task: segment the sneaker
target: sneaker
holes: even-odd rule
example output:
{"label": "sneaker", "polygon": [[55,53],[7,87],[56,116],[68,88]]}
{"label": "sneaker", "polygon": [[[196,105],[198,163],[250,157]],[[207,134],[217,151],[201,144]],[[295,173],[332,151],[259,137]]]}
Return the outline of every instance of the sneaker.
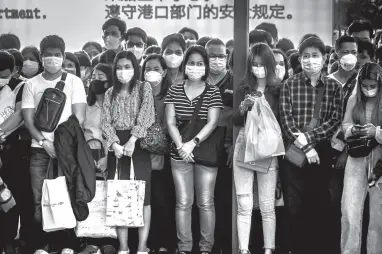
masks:
{"label": "sneaker", "polygon": [[100,253],[107,254],[116,254],[117,252],[117,251],[114,246],[110,245],[105,245],[101,248],[102,252]]}
{"label": "sneaker", "polygon": [[61,254],[74,254],[74,251],[72,249],[66,248],[62,250]]}
{"label": "sneaker", "polygon": [[118,251],[118,254],[130,254],[130,251],[128,250],[126,251]]}
{"label": "sneaker", "polygon": [[240,249],[239,254],[250,254],[252,253],[248,250],[241,250]]}
{"label": "sneaker", "polygon": [[143,251],[138,251],[137,254],[149,254],[150,250],[151,249],[146,249],[148,250],[141,252]]}
{"label": "sneaker", "polygon": [[48,252],[42,249],[39,249],[35,251],[34,254],[50,254]]}
{"label": "sneaker", "polygon": [[185,251],[178,251],[177,254],[191,254],[191,252]]}
{"label": "sneaker", "polygon": [[212,252],[205,251],[201,251],[200,254],[210,254]]}
{"label": "sneaker", "polygon": [[77,254],[101,254],[101,250],[96,246],[92,245],[87,245],[82,251]]}
{"label": "sneaker", "polygon": [[159,249],[157,253],[160,254],[164,254],[168,253],[168,250],[167,249],[162,247],[162,248]]}

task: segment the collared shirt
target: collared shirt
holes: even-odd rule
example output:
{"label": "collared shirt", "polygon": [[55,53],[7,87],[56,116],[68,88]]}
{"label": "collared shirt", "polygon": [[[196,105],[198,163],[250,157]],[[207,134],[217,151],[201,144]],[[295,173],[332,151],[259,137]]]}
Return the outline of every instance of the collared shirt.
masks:
{"label": "collared shirt", "polygon": [[313,147],[313,143],[317,143],[321,141],[330,139],[341,123],[343,118],[343,95],[341,85],[336,81],[326,77],[322,74],[316,86],[313,87],[309,78],[302,72],[288,79],[283,85],[280,92],[280,120],[284,134],[288,140],[294,141],[296,138],[292,133],[298,133],[303,128],[308,125],[313,117],[315,100],[318,93],[318,87],[324,85],[325,90],[318,119],[319,121],[318,126],[311,131],[304,133],[309,144],[303,148],[304,152],[310,151]]}

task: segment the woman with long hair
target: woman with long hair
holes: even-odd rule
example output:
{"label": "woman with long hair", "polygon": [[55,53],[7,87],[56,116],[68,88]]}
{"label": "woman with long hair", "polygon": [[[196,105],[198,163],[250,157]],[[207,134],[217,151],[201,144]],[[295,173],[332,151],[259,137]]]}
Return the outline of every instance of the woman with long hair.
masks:
{"label": "woman with long hair", "polygon": [[276,77],[279,82],[282,82],[288,79],[289,77],[289,72],[288,74],[289,68],[288,59],[283,51],[279,49],[275,49],[271,50],[273,51],[276,63]]}
{"label": "woman with long hair", "polygon": [[[233,168],[234,172],[234,180],[236,191],[238,207],[237,218],[237,223],[240,254],[245,254],[249,253],[249,241],[251,226],[251,220],[253,205],[253,191],[255,175],[257,179],[259,204],[262,217],[263,225],[264,244],[265,254],[271,254],[275,247],[276,218],[275,211],[275,194],[278,175],[278,158],[274,157],[268,160],[269,169],[267,173],[256,173],[256,171],[244,168],[238,166],[235,159]],[[278,119],[279,115],[278,102],[279,89],[280,87],[276,75],[276,63],[274,55],[271,48],[267,44],[261,43],[256,43],[251,47],[248,62],[247,76],[241,84],[235,93],[235,101],[241,102],[240,106],[236,109],[233,115],[233,124],[241,128],[237,140],[245,144],[244,126],[247,113],[253,105],[256,99],[253,95],[256,93],[261,92],[272,109],[274,115]],[[237,158],[239,146],[235,146],[235,157]]]}
{"label": "woman with long hair", "polygon": [[21,53],[23,57],[23,66],[21,72],[20,72],[22,76],[29,79],[34,77],[43,72],[43,67],[42,62],[40,58],[40,53],[38,49],[36,47],[32,46],[25,46],[21,51]]}
{"label": "woman with long hair", "polygon": [[62,65],[63,69],[69,73],[70,73],[80,78],[81,78],[81,73],[80,64],[78,59],[73,53],[69,52],[65,52],[65,56],[64,61]]}
{"label": "woman with long hair", "polygon": [[[218,125],[220,112],[223,107],[222,101],[219,89],[215,86],[209,85],[206,81],[209,71],[209,62],[206,49],[200,46],[190,46],[185,53],[183,69],[185,73],[185,81],[179,84],[175,84],[170,88],[165,100],[166,106],[166,116],[169,133],[173,141],[174,148],[171,153],[171,165],[173,178],[175,186],[176,202],[176,224],[178,240],[178,254],[186,254],[192,251],[193,243],[191,225],[192,206],[194,201],[194,195],[196,192],[196,202],[199,209],[200,219],[200,230],[201,236],[199,246],[201,254],[206,254],[210,253],[214,244],[215,224],[215,212],[214,195],[216,179],[218,168],[202,165],[194,161],[193,156],[193,152],[197,145],[204,141],[208,138]],[[198,112],[198,118],[207,122],[197,135],[187,142],[183,140],[178,127],[189,124],[199,100],[203,96],[200,112]]]}
{"label": "woman with long hair", "polygon": [[[370,201],[370,219],[367,240],[367,253],[382,253],[382,215],[381,211],[382,203],[382,178],[377,179],[371,179],[372,172],[376,165],[378,160],[382,158],[382,148],[378,144],[367,157],[355,158],[349,155],[345,169],[343,196],[342,197],[342,218],[341,249],[342,253],[361,253],[363,211],[365,199],[369,192]],[[382,122],[382,68],[376,63],[367,62],[361,68],[357,80],[357,90],[355,94],[351,95],[348,101],[342,127],[345,134],[345,140],[352,136],[360,138],[368,138],[382,145],[382,134],[381,130]],[[376,182],[370,184],[371,180]]]}
{"label": "woman with long hair", "polygon": [[186,51],[186,43],[182,34],[176,33],[168,35],[164,38],[161,45],[162,53],[168,67],[168,74],[174,85],[181,83],[184,79],[184,73],[182,69],[182,65],[185,49]]}
{"label": "woman with long hair", "polygon": [[[171,225],[171,214],[169,198],[169,189],[167,184],[169,176],[169,157],[164,155],[155,153],[150,153],[152,168],[151,202],[152,212],[152,220],[149,238],[150,247],[157,253],[168,253],[172,244],[172,236],[169,232],[173,231]],[[172,84],[170,77],[167,73],[168,69],[165,59],[159,54],[154,53],[147,56],[144,61],[142,67],[142,76],[141,80],[150,83],[153,92],[156,116],[162,127],[167,131],[165,115],[165,106],[164,101],[169,88]]]}
{"label": "woman with long hair", "polygon": [[[130,180],[130,164],[132,159],[136,179],[145,181],[145,193],[143,213],[144,226],[138,229],[139,240],[138,249],[138,254],[148,253],[147,242],[150,226],[151,215],[150,198],[151,176],[151,164],[149,152],[140,148],[140,139],[145,138],[148,128],[154,123],[155,117],[154,102],[151,85],[147,82],[143,82],[139,81],[139,65],[133,53],[131,52],[122,51],[117,54],[114,60],[113,67],[113,87],[106,92],[102,112],[102,129],[107,141],[108,155],[108,179],[114,179],[116,174],[116,170],[117,158],[119,170],[118,180]],[[120,241],[119,254],[129,254],[128,242],[128,227],[117,227],[118,240]]]}

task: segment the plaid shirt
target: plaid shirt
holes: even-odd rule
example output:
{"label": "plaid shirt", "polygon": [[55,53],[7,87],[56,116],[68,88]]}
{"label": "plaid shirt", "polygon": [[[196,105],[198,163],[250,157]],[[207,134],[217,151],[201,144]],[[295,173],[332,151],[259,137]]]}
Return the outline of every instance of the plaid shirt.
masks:
{"label": "plaid shirt", "polygon": [[285,81],[280,92],[280,119],[283,131],[287,139],[294,142],[296,138],[293,134],[298,132],[304,127],[308,125],[313,117],[314,109],[314,105],[318,91],[318,86],[325,85],[325,90],[318,119],[318,126],[311,131],[304,133],[309,144],[302,148],[306,154],[313,148],[314,143],[330,139],[342,122],[343,114],[343,99],[342,88],[340,84],[334,80],[329,79],[322,74],[319,83],[313,88],[308,77],[303,73],[297,74]]}

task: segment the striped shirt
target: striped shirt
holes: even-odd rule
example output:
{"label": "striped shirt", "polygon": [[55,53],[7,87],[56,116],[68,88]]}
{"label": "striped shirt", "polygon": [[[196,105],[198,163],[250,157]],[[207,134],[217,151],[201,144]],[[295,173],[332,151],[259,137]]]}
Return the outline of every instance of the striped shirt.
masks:
{"label": "striped shirt", "polygon": [[318,93],[318,87],[324,85],[325,89],[318,120],[319,120],[318,126],[311,131],[304,133],[309,144],[303,148],[304,152],[310,151],[313,147],[313,143],[317,143],[321,141],[330,139],[331,137],[341,124],[343,116],[343,95],[341,85],[336,81],[326,77],[322,74],[317,86],[313,87],[309,78],[303,72],[293,76],[283,83],[280,93],[280,120],[283,131],[288,140],[293,141],[297,138],[292,134],[297,132],[308,125],[313,117],[315,100]]}
{"label": "striped shirt", "polygon": [[[184,82],[176,85],[171,86],[168,92],[164,104],[174,104],[175,110],[175,116],[177,120],[178,125],[185,121],[190,121],[194,112],[196,106],[200,97],[200,95],[191,101],[187,96],[184,89]],[[205,94],[204,97],[201,108],[198,114],[198,118],[203,120],[207,120],[208,116],[208,110],[212,108],[223,108],[222,98],[219,89],[215,86],[209,85]],[[172,152],[171,153],[171,157],[176,160],[183,160],[178,156]]]}

